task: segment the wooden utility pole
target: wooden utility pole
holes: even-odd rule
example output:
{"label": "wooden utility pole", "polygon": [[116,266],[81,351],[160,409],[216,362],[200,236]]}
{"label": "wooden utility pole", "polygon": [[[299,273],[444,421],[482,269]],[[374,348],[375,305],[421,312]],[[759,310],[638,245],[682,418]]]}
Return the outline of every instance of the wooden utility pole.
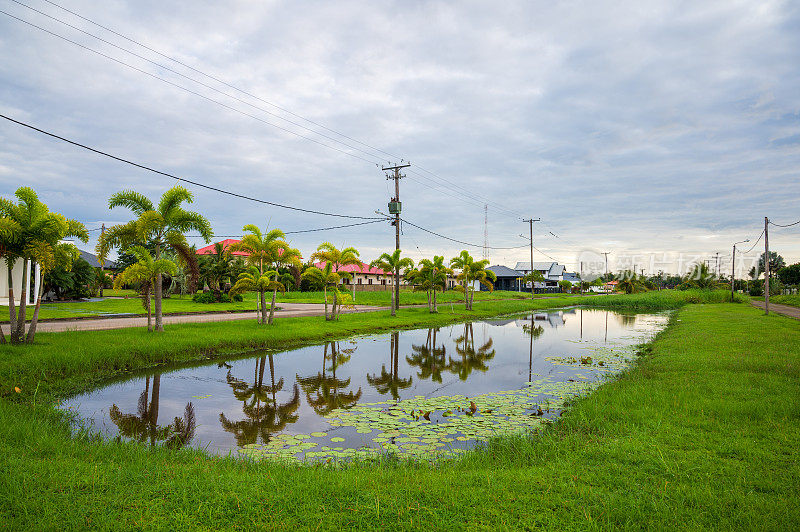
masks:
{"label": "wooden utility pole", "polygon": [[715,261],[716,259],[715,266],[715,273],[716,277],[719,277],[719,252],[716,252]]}
{"label": "wooden utility pole", "polygon": [[604,252],[600,254],[603,254],[605,258],[605,269],[604,282],[605,290],[604,290],[607,294],[607,283],[611,281],[608,280],[608,256],[609,252]]}
{"label": "wooden utility pole", "polygon": [[731,302],[735,301],[734,300],[735,284],[735,258],[736,248],[737,244],[741,243],[745,243],[751,241],[747,238],[746,240],[734,243],[733,246],[732,258],[731,281]]}
{"label": "wooden utility pole", "polygon": [[[412,164],[408,163],[387,167],[382,167],[383,172],[393,171],[392,175],[386,174],[387,179],[393,179],[395,183],[395,195],[389,203],[389,213],[394,214],[395,218],[392,223],[395,227],[396,237],[396,250],[400,250],[400,221],[401,203],[399,197],[399,180],[404,176],[400,173],[400,169],[411,166]],[[395,309],[400,309],[400,275],[399,266],[395,268]]]}
{"label": "wooden utility pole", "polygon": [[769,222],[768,217],[765,217],[765,227],[764,231],[765,243],[765,279],[764,284],[765,288],[764,292],[765,296],[765,315],[769,315],[769,303],[770,281],[769,283],[770,269],[769,265],[770,259],[769,255],[768,232],[768,228]]}
{"label": "wooden utility pole", "polygon": [[533,300],[535,295],[534,286],[533,273],[535,268],[534,263],[534,251],[533,228],[533,223],[541,220],[539,219],[529,219],[522,221],[529,223],[530,233],[530,255],[531,267],[530,271],[531,279],[531,299]]}
{"label": "wooden utility pole", "polygon": [[[100,261],[101,280],[100,284],[99,293],[99,297],[103,297],[104,293],[104,282],[105,278],[104,273],[104,261]],[[104,236],[105,230],[105,226],[104,222],[101,226],[101,240]]]}

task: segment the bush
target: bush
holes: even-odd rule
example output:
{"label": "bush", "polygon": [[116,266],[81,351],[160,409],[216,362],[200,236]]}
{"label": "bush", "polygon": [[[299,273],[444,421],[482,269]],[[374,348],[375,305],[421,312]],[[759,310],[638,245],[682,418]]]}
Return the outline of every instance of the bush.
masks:
{"label": "bush", "polygon": [[83,259],[79,258],[74,261],[70,270],[59,267],[50,272],[45,278],[46,282],[44,288],[44,292],[53,291],[57,299],[78,299],[85,298],[90,296],[89,284],[95,280],[96,276],[95,270]]}
{"label": "bush", "polygon": [[192,298],[193,302],[205,304],[220,303],[242,302],[244,297],[240,294],[235,294],[232,300],[229,295],[221,292],[204,292],[195,294]]}

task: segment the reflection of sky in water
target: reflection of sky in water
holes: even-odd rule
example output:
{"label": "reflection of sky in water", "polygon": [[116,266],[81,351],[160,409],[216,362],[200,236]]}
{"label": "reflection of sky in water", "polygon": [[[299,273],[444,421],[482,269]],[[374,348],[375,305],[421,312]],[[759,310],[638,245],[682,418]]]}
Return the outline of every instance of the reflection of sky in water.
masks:
{"label": "reflection of sky in water", "polygon": [[[570,309],[448,326],[437,331],[426,329],[381,334],[298,349],[269,356],[255,353],[253,358],[173,371],[130,379],[63,402],[63,407],[75,410],[97,430],[111,436],[119,435],[118,423],[127,435],[147,441],[155,434],[161,442],[180,425],[188,401],[193,404],[196,425],[191,445],[223,453],[246,443],[260,442],[282,432],[288,434],[307,434],[318,431],[353,435],[348,428],[332,428],[321,416],[337,406],[401,399],[461,395],[468,396],[521,388],[538,375],[563,381],[581,374],[591,378],[605,371],[598,368],[576,368],[549,362],[548,357],[581,357],[591,353],[587,348],[639,344],[667,323],[667,316],[627,315],[595,310]],[[526,334],[532,324],[536,335]],[[157,413],[156,425],[152,425],[152,414]]]}

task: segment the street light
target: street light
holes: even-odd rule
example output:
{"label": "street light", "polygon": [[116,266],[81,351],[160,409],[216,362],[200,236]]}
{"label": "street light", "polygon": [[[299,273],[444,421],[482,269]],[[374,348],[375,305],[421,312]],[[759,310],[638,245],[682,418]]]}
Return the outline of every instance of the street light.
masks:
{"label": "street light", "polygon": [[733,244],[732,263],[731,287],[731,302],[735,301],[734,300],[734,291],[735,269],[735,261],[736,245],[740,243],[745,243],[751,241],[747,238],[746,240],[740,241]]}

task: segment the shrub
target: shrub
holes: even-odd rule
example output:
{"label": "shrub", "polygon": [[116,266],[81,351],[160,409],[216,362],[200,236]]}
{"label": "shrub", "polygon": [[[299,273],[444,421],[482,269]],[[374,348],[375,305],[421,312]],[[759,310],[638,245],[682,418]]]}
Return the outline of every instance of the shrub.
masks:
{"label": "shrub", "polygon": [[243,296],[240,294],[235,294],[232,299],[229,295],[221,292],[209,292],[196,293],[192,298],[193,302],[205,304],[218,303],[230,303],[233,301],[239,302],[243,301]]}

